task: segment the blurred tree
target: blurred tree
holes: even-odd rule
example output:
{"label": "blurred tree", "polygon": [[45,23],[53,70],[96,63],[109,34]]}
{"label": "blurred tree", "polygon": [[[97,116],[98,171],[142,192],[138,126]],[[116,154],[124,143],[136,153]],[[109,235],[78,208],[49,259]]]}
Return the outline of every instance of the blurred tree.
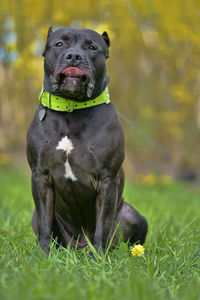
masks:
{"label": "blurred tree", "polygon": [[[199,37],[200,21],[200,2],[196,0],[103,0],[96,3],[91,0],[79,1],[43,0],[14,0],[10,1],[0,0],[0,63],[0,86],[1,90],[0,103],[0,148],[12,147],[24,144],[26,131],[35,108],[38,102],[37,95],[41,88],[43,75],[43,60],[41,55],[48,27],[53,24],[55,28],[60,26],[87,27],[102,32],[107,30],[111,38],[111,56],[108,62],[108,69],[111,76],[110,89],[113,101],[119,110],[133,120],[136,124],[170,153],[174,162],[189,156],[191,166],[198,164],[200,151],[199,134],[197,124],[199,96],[199,84],[200,78],[199,65],[200,41]],[[162,155],[155,155],[158,149],[153,148],[140,136],[126,127],[127,146],[130,152],[143,159],[156,163],[163,160]]]}

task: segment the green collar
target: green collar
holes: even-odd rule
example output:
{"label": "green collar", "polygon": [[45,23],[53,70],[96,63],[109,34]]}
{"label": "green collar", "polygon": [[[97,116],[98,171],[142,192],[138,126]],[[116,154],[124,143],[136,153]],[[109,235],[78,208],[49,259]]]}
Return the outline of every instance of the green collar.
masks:
{"label": "green collar", "polygon": [[110,101],[108,89],[107,87],[99,96],[94,99],[82,102],[80,102],[68,99],[62,98],[63,97],[53,95],[49,93],[43,89],[42,90],[39,96],[40,103],[44,106],[49,108],[53,110],[60,111],[71,112],[74,110],[86,108],[98,105],[105,103],[108,104]]}

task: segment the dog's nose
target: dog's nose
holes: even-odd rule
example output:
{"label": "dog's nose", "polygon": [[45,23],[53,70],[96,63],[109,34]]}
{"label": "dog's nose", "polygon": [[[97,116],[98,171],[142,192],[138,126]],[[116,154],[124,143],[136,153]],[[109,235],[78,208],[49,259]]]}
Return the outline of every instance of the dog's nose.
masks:
{"label": "dog's nose", "polygon": [[65,57],[65,59],[66,59],[68,63],[77,62],[79,62],[83,60],[83,56],[79,53],[73,52],[75,53],[71,52],[69,53],[67,53]]}

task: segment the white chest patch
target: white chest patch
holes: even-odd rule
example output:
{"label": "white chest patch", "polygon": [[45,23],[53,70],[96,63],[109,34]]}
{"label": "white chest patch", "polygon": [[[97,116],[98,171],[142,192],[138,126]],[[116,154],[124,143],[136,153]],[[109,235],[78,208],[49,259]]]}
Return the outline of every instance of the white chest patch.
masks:
{"label": "white chest patch", "polygon": [[68,157],[73,149],[74,149],[73,145],[70,139],[66,136],[59,141],[57,148],[56,146],[57,151],[58,150],[63,150],[66,154],[67,158],[65,164],[65,175],[64,175],[67,179],[71,179],[72,181],[76,181],[77,179],[73,173],[73,172],[69,163],[68,158]]}

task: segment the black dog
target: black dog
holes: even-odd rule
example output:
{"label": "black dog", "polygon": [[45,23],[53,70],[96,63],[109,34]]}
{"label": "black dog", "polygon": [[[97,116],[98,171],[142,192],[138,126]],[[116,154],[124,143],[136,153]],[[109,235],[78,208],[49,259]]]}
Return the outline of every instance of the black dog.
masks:
{"label": "black dog", "polygon": [[[115,109],[109,98],[106,87],[109,81],[106,71],[105,59],[108,58],[110,42],[106,31],[101,35],[91,30],[85,29],[62,28],[55,31],[50,26],[44,53],[44,88],[40,98],[40,103],[28,131],[27,140],[27,156],[32,172],[32,192],[36,208],[33,214],[32,223],[33,229],[38,237],[41,248],[48,253],[51,235],[56,238],[59,244],[65,246],[70,242],[73,247],[77,243],[80,248],[87,246],[85,234],[97,250],[105,249],[118,223],[125,241],[129,240],[131,244],[137,242],[144,243],[147,231],[147,221],[136,210],[124,201],[122,195],[124,183],[124,176],[122,166],[124,158],[124,141],[123,130]],[[117,243],[117,234],[113,242],[113,244]]]}

